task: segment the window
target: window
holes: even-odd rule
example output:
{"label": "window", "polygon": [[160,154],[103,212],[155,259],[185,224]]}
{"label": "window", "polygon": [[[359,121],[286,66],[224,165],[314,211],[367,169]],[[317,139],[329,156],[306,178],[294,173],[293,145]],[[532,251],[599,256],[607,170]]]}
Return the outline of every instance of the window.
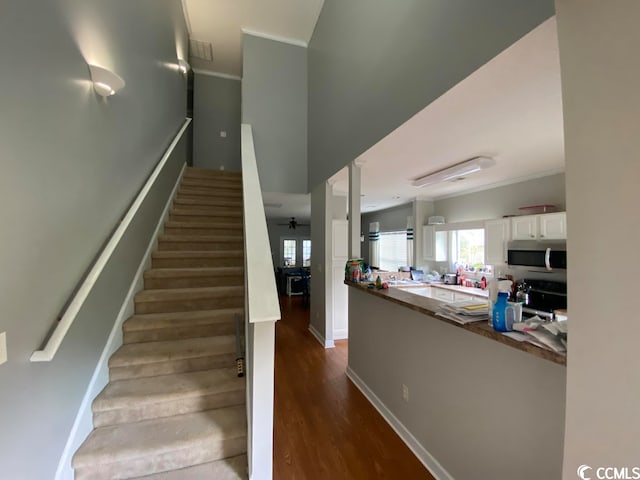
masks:
{"label": "window", "polygon": [[464,270],[469,271],[478,271],[484,268],[484,229],[466,229],[464,230],[455,230],[451,232],[452,246],[452,256],[451,260],[454,266],[460,267]]}
{"label": "window", "polygon": [[380,232],[380,267],[382,270],[397,271],[400,266],[407,266],[407,238],[406,231],[401,231],[399,232]]}
{"label": "window", "polygon": [[309,267],[311,264],[311,240],[303,240],[302,255],[303,253],[302,261],[303,259],[303,267]]}
{"label": "window", "polygon": [[296,265],[296,248],[297,240],[290,240],[285,239],[283,242],[283,248],[284,266],[288,267],[292,267]]}

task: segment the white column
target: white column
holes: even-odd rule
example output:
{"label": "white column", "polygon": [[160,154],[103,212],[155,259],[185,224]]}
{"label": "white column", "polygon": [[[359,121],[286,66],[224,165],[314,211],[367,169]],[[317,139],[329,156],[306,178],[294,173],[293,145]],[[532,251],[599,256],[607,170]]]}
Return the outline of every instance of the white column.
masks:
{"label": "white column", "polygon": [[349,258],[361,258],[361,245],[360,241],[361,229],[361,163],[354,161],[349,164],[349,184],[348,203],[349,223],[348,246]]}

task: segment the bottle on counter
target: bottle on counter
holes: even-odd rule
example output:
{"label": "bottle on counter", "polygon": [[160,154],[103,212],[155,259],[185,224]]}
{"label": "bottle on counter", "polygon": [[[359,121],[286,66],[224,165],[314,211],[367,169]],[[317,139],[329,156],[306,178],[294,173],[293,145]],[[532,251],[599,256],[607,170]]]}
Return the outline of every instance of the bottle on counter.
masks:
{"label": "bottle on counter", "polygon": [[493,307],[492,315],[492,323],[494,330],[498,331],[505,332],[510,330],[507,323],[506,313],[507,307],[507,303],[509,295],[507,292],[499,292],[497,300]]}

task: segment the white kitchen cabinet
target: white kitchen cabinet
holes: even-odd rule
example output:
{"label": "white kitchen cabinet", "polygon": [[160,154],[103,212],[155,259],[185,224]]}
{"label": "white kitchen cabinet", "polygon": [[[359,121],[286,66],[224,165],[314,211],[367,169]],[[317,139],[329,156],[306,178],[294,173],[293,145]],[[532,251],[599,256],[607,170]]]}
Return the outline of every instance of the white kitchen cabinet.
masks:
{"label": "white kitchen cabinet", "polygon": [[446,261],[448,257],[447,240],[448,236],[446,231],[436,231],[434,226],[426,225],[423,228],[423,256],[425,261]]}
{"label": "white kitchen cabinet", "polygon": [[553,240],[566,239],[566,212],[559,212],[546,214],[512,217],[511,221],[512,229],[512,240]]}
{"label": "white kitchen cabinet", "polygon": [[538,220],[537,215],[528,215],[530,216],[511,217],[512,235],[512,240],[534,240],[537,238],[538,228],[537,230]]}
{"label": "white kitchen cabinet", "polygon": [[561,212],[557,213],[539,215],[539,238],[547,240],[566,239],[567,234],[566,227],[566,212]]}
{"label": "white kitchen cabinet", "polygon": [[507,262],[507,244],[511,237],[511,224],[509,219],[498,219],[496,220],[490,220],[485,222],[485,264],[490,265],[499,265]]}

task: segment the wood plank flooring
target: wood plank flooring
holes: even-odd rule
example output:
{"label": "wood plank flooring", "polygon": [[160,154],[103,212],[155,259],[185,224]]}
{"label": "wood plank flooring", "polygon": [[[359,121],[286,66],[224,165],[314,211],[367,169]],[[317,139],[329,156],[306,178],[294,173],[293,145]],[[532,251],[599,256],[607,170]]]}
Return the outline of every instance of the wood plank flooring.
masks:
{"label": "wood plank flooring", "polygon": [[336,348],[325,350],[309,332],[309,309],[302,308],[302,298],[281,296],[282,320],[276,323],[274,446],[274,480],[355,479],[401,479],[405,480],[434,479],[430,474],[357,388],[346,377],[348,342],[336,341]]}

